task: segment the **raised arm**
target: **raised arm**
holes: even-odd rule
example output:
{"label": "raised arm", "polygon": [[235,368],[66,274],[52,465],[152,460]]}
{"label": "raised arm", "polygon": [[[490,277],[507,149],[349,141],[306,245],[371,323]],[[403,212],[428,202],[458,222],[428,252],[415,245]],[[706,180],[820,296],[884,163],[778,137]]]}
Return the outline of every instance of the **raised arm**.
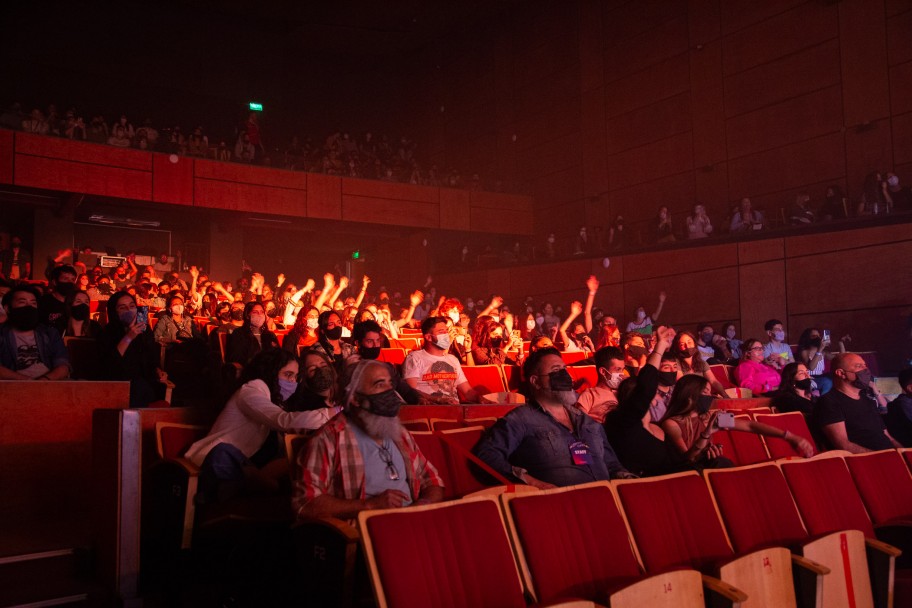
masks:
{"label": "raised arm", "polygon": [[314,306],[319,312],[330,296],[332,291],[335,286],[335,281],[332,273],[326,273],[324,276],[324,285],[320,295],[314,305]]}
{"label": "raised arm", "polygon": [[578,300],[571,303],[571,309],[570,313],[560,327],[559,332],[563,341],[565,350],[571,343],[566,331],[577,316],[582,312],[582,305]]}
{"label": "raised arm", "polygon": [[196,297],[197,295],[197,283],[200,272],[196,266],[191,266],[189,271],[192,277],[190,289],[191,296]]}
{"label": "raised arm", "polygon": [[328,306],[332,307],[341,294],[347,287],[349,285],[349,281],[348,277],[341,276],[337,287],[330,298],[327,303]]}
{"label": "raised arm", "polygon": [[597,278],[593,275],[591,275],[586,282],[588,290],[588,294],[584,310],[584,324],[587,334],[591,333],[593,328],[592,315],[591,313],[595,297],[600,284]]}
{"label": "raised arm", "polygon": [[359,310],[367,291],[368,286],[371,280],[367,275],[364,275],[362,281],[362,287],[356,300],[354,306],[354,308]]}
{"label": "raised arm", "polygon": [[403,327],[411,322],[416,307],[423,301],[424,297],[421,290],[417,290],[410,295],[410,305],[406,317],[400,320],[395,321],[398,327]]}
{"label": "raised arm", "polygon": [[666,292],[661,291],[659,295],[658,304],[656,310],[652,314],[651,319],[652,317],[653,322],[657,322],[662,312],[664,304],[666,300]]}
{"label": "raised arm", "polygon": [[480,316],[490,315],[492,311],[496,308],[500,308],[503,304],[503,298],[499,296],[493,296],[488,305],[479,315]]}

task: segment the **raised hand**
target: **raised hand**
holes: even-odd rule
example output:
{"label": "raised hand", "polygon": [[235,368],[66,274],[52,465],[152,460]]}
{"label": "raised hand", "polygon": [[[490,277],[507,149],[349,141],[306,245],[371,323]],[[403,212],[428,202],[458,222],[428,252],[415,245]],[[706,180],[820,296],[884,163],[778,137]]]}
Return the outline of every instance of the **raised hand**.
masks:
{"label": "raised hand", "polygon": [[571,310],[571,315],[575,317],[581,313],[583,309],[582,303],[578,301],[573,301],[570,306]]}
{"label": "raised hand", "polygon": [[587,287],[590,293],[596,292],[598,290],[600,283],[598,279],[593,275],[591,275],[586,282]]}
{"label": "raised hand", "polygon": [[411,306],[416,307],[423,302],[424,298],[423,293],[419,290],[417,290],[410,295],[410,302]]}
{"label": "raised hand", "polygon": [[341,276],[339,282],[339,286],[343,290],[347,288],[349,284],[349,278],[345,276]]}
{"label": "raised hand", "polygon": [[659,301],[660,303],[664,303],[666,300],[666,293],[665,291],[661,291],[659,295]]}

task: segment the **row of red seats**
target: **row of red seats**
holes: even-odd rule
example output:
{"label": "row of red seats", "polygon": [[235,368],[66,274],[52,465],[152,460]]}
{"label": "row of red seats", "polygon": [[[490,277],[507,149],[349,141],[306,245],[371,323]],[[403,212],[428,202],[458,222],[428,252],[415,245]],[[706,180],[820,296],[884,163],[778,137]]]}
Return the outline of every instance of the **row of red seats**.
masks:
{"label": "row of red seats", "polygon": [[891,528],[912,527],[912,474],[902,458],[912,467],[912,450],[814,458],[708,472],[705,478],[694,472],[647,479],[606,482],[526,494],[503,493],[498,499],[478,498],[415,508],[361,513],[359,519],[378,605],[395,607],[445,604],[452,607],[525,606],[524,593],[541,603],[579,600],[613,606],[701,606],[706,605],[807,606],[912,606],[912,571],[895,567],[900,550],[877,539]]}

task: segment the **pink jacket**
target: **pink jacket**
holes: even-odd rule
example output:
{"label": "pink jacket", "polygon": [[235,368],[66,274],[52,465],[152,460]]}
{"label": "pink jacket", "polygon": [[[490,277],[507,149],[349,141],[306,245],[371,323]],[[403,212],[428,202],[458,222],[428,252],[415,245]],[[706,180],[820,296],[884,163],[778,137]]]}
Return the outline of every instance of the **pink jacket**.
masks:
{"label": "pink jacket", "polygon": [[755,394],[760,394],[777,389],[781,381],[780,373],[768,365],[750,360],[744,360],[739,363],[734,372],[735,379],[739,387],[749,389]]}

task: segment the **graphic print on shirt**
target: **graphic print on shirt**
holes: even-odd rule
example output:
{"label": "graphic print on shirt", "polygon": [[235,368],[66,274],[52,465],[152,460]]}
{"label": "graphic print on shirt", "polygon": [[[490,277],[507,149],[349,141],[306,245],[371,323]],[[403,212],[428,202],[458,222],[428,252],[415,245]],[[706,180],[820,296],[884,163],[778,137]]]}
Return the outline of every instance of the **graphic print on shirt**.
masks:
{"label": "graphic print on shirt", "polygon": [[430,367],[421,377],[421,381],[425,383],[433,389],[431,394],[435,396],[450,396],[455,394],[455,386],[457,378],[457,374],[455,368],[445,361],[436,361]]}
{"label": "graphic print on shirt", "polygon": [[17,353],[16,364],[18,370],[24,370],[39,362],[39,353],[35,336],[27,337],[21,335],[17,337]]}

